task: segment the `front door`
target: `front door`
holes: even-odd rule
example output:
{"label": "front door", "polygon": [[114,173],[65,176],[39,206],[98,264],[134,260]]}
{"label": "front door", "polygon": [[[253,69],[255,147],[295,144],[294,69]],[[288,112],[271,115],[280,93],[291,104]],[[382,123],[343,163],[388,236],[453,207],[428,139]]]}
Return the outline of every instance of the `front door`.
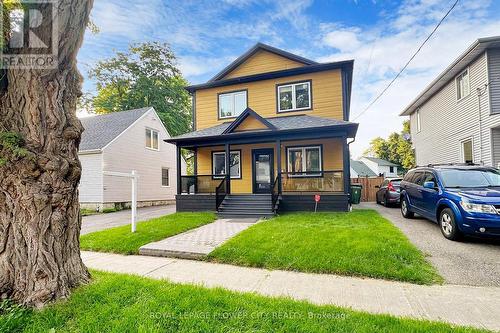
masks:
{"label": "front door", "polygon": [[273,149],[254,149],[252,151],[253,161],[252,165],[253,173],[253,193],[270,193],[271,182],[274,181],[273,176],[273,168],[274,164]]}

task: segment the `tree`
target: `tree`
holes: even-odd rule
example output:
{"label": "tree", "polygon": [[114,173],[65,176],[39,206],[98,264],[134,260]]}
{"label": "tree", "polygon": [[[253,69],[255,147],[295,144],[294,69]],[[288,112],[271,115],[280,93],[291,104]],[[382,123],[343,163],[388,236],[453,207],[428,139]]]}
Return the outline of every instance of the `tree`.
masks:
{"label": "tree", "polygon": [[90,97],[88,104],[94,112],[100,114],[150,106],[154,107],[169,132],[173,136],[188,132],[191,124],[190,99],[188,92],[183,88],[188,84],[177,67],[176,57],[168,44],[155,42],[147,42],[130,46],[127,53],[117,52],[115,56],[109,59],[98,62],[89,73],[90,77],[97,81],[97,95]]}
{"label": "tree", "polygon": [[[60,0],[54,3],[56,16],[58,20],[57,30],[58,44],[57,69],[4,69],[0,82],[0,298],[10,298],[17,302],[32,306],[41,306],[52,300],[68,297],[72,288],[89,281],[90,276],[80,257],[79,238],[81,223],[78,199],[78,186],[81,168],[77,153],[83,128],[76,115],[76,101],[81,92],[81,78],[76,66],[76,55],[81,45],[93,0]],[[39,2],[34,5],[44,19],[43,23],[35,33],[43,40],[51,40],[52,13],[47,3]],[[10,35],[4,32],[2,44],[4,51],[9,51],[8,43]],[[29,53],[26,45],[17,50],[19,54]],[[30,31],[25,31],[25,39]]]}
{"label": "tree", "polygon": [[376,157],[392,162],[401,166],[407,171],[415,166],[415,159],[410,138],[410,124],[408,120],[403,123],[403,130],[399,133],[394,132],[390,134],[387,140],[380,137],[373,139],[370,143],[370,147],[365,151],[365,155]]}

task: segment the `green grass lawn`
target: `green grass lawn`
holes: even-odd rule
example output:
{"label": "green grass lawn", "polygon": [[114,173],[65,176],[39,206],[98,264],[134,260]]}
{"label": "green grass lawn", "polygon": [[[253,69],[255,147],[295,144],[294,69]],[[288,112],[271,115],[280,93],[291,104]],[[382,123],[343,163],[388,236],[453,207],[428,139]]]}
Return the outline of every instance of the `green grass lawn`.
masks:
{"label": "green grass lawn", "polygon": [[137,254],[140,247],[148,243],[160,240],[183,232],[214,221],[216,217],[214,213],[175,213],[143,222],[137,223],[137,228],[135,233],[131,233],[130,229],[130,225],[126,225],[105,230],[87,234],[80,237],[80,246],[82,250],[87,250],[103,252],[109,252],[125,254]]}
{"label": "green grass lawn", "polygon": [[208,260],[247,266],[321,273],[328,273],[379,278],[423,284],[440,283],[442,279],[425,259],[423,254],[393,225],[373,210],[356,210],[349,213],[306,213],[286,214],[252,226],[209,254]]}
{"label": "green grass lawn", "polygon": [[127,275],[93,272],[93,282],[76,290],[69,299],[50,306],[41,311],[35,311],[19,309],[0,309],[0,332],[7,332],[157,332],[359,332],[480,332],[479,330],[460,328],[441,323],[398,318],[385,315],[374,315],[331,306],[317,306],[304,302],[298,302],[283,298],[268,298],[250,294],[243,294],[222,290],[175,284]]}

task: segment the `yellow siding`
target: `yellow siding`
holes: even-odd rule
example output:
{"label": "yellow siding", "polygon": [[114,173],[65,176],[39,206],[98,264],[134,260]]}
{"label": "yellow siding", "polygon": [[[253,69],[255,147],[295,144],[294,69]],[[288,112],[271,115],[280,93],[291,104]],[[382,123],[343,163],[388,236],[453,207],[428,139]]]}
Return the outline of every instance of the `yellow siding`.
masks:
{"label": "yellow siding", "polygon": [[[248,89],[248,106],[265,118],[270,117],[306,114],[316,116],[341,120],[343,119],[342,103],[342,90],[341,69],[327,71],[300,75],[269,80],[260,81],[221,87],[198,90],[196,93],[196,125],[198,130],[204,128],[211,127],[224,122],[231,121],[227,119],[218,120],[218,108],[217,94],[224,92],[237,90]],[[277,107],[276,84],[300,81],[304,80],[312,80],[312,110],[304,111],[277,113]]]}
{"label": "yellow siding", "polygon": [[270,52],[262,50],[259,50],[253,55],[244,62],[222,78],[225,79],[250,75],[262,73],[301,67],[305,65]]}
{"label": "yellow siding", "polygon": [[[286,172],[286,147],[305,145],[314,145],[323,144],[323,171],[339,170],[343,170],[342,139],[331,139],[293,141],[282,142],[282,171]],[[264,143],[262,144],[240,145],[231,146],[231,150],[241,150],[241,169],[242,179],[231,179],[231,193],[252,193],[252,149],[267,148],[273,148],[276,146],[272,143]],[[212,174],[212,162],[211,155],[212,151],[223,151],[225,147],[218,147],[199,148],[197,157],[198,165],[198,175],[208,175]],[[274,168],[276,177],[276,152],[274,155]]]}
{"label": "yellow siding", "polygon": [[247,116],[247,118],[233,131],[237,132],[239,131],[258,130],[264,130],[268,129],[268,127],[258,120],[252,116]]}

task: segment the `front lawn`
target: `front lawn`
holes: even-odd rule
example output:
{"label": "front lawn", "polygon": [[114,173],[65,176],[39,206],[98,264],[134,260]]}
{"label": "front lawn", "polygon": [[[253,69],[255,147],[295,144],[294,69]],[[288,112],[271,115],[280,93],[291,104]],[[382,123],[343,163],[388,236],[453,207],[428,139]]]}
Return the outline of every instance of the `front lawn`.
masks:
{"label": "front lawn", "polygon": [[175,284],[127,275],[93,272],[93,283],[76,289],[69,299],[50,306],[41,311],[35,311],[15,309],[11,311],[0,311],[0,331],[13,332],[200,332],[404,332],[479,332],[479,330],[456,327],[441,323],[398,318],[385,315],[374,315],[332,306],[317,306],[304,302],[298,302],[283,298],[268,298],[251,294],[243,294],[222,290]]}
{"label": "front lawn", "polygon": [[321,273],[328,273],[379,278],[425,284],[442,282],[442,278],[437,274],[435,269],[426,261],[423,254],[392,224],[373,210],[356,210],[349,213],[304,213],[286,214],[252,226],[210,253],[207,259],[213,261],[248,266]]}
{"label": "front lawn", "polygon": [[216,217],[214,213],[176,213],[138,223],[135,233],[132,233],[130,225],[126,225],[92,233],[80,236],[80,246],[82,250],[119,253],[124,254],[137,254],[140,247],[151,242],[158,241],[214,221]]}

